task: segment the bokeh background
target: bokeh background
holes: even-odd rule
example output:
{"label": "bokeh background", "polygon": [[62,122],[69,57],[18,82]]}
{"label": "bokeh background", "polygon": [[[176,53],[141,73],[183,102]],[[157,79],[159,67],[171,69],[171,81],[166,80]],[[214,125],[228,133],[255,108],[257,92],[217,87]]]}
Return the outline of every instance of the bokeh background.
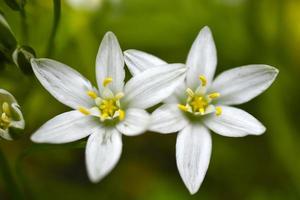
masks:
{"label": "bokeh background", "polygon": [[[210,166],[205,179],[198,193],[191,197],[182,181],[176,168],[175,155],[176,134],[164,135],[149,133],[136,137],[123,137],[124,147],[122,157],[115,169],[103,180],[97,184],[90,183],[87,177],[84,159],[84,148],[80,148],[77,144],[63,145],[32,146],[29,137],[35,130],[52,117],[69,109],[58,102],[44,90],[34,76],[26,76],[14,65],[8,64],[0,72],[0,87],[13,93],[21,105],[26,121],[26,128],[22,137],[17,141],[12,142],[1,140],[0,146],[7,158],[14,176],[20,188],[25,194],[27,199],[60,200],[76,199],[181,200],[195,199],[210,200],[228,199],[233,200],[293,200],[300,199],[300,138],[299,131],[300,96],[299,92],[300,64],[300,0],[102,0],[91,6],[80,5],[72,6],[71,1],[62,1],[61,20],[50,58],[58,60],[73,67],[95,83],[95,59],[99,44],[106,31],[113,31],[117,36],[123,50],[133,48],[143,50],[154,54],[169,62],[185,62],[189,48],[201,28],[207,24],[212,30],[218,53],[218,65],[217,74],[224,70],[247,64],[265,63],[276,67],[281,71],[278,78],[268,90],[257,98],[246,104],[239,106],[255,116],[267,127],[266,133],[260,137],[228,138],[213,134],[213,148]],[[53,10],[52,0],[27,0],[26,8],[28,31],[28,40],[22,36],[20,14],[12,10],[1,0],[0,7],[20,44],[28,44],[36,51],[37,57],[44,57],[52,24]],[[10,189],[5,187],[6,183],[0,176],[0,199],[10,199]]]}

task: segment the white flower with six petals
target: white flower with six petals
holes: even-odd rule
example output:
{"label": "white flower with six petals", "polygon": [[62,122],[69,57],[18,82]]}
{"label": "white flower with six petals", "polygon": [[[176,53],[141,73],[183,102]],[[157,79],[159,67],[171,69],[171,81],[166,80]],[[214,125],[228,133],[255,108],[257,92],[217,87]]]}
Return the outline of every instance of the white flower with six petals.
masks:
{"label": "white flower with six petals", "polygon": [[96,61],[96,76],[99,90],[95,89],[88,80],[76,71],[69,67],[59,62],[48,59],[32,59],[31,62],[34,73],[43,86],[58,100],[62,103],[74,109],[73,111],[66,112],[55,117],[47,122],[33,134],[31,138],[34,142],[43,143],[63,143],[72,142],[89,136],[86,147],[86,163],[88,175],[91,181],[96,182],[100,180],[114,168],[120,157],[122,149],[122,145],[121,134],[132,136],[138,135],[142,133],[147,129],[149,122],[149,114],[144,110],[158,103],[171,94],[185,78],[185,69],[184,65],[180,64],[165,65],[163,69],[155,68],[148,69],[131,79],[124,85],[125,74],[124,65],[124,57],[116,37],[113,33],[108,32],[104,37],[100,45]]}
{"label": "white flower with six petals", "polygon": [[[239,67],[223,72],[213,80],[214,75],[217,63],[217,58],[215,44],[210,29],[206,26],[199,33],[191,48],[186,61],[187,75],[185,80],[170,97],[164,100],[165,104],[161,106],[152,113],[151,118],[150,130],[164,134],[178,132],[176,147],[176,159],[179,172],[188,190],[193,194],[197,192],[205,176],[210,160],[212,144],[209,129],[223,136],[236,137],[240,137],[248,135],[259,135],[264,133],[266,129],[258,120],[248,113],[240,109],[230,106],[247,102],[260,94],[270,86],[275,79],[278,73],[277,69],[273,67],[265,65],[250,65]],[[125,53],[125,62],[133,75],[137,75],[148,69],[154,65],[158,68],[163,69],[166,62],[152,55],[136,50],[127,50]]]}
{"label": "white flower with six petals", "polygon": [[25,125],[25,121],[23,115],[17,102],[13,95],[7,91],[3,89],[0,89],[0,137],[7,140],[13,140],[14,138],[12,134],[10,129],[14,129],[19,130],[24,129]]}

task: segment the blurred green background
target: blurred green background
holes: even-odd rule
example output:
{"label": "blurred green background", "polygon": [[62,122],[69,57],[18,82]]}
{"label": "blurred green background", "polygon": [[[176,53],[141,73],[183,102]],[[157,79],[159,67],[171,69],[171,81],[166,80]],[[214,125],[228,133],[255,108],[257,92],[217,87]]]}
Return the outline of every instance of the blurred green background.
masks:
{"label": "blurred green background", "polygon": [[[99,44],[106,31],[113,31],[117,36],[123,50],[134,48],[152,53],[169,62],[185,62],[189,48],[201,28],[207,24],[212,30],[218,53],[218,65],[217,74],[224,70],[247,64],[265,63],[276,67],[281,71],[278,78],[268,90],[257,98],[246,104],[239,106],[255,116],[267,127],[267,133],[258,137],[250,136],[243,138],[228,138],[213,134],[213,148],[210,166],[205,179],[198,193],[191,197],[177,173],[175,158],[175,150],[176,134],[162,135],[155,133],[147,133],[138,137],[123,137],[124,147],[122,157],[115,169],[103,180],[97,184],[90,183],[86,173],[83,148],[73,148],[67,145],[53,145],[46,148],[35,148],[16,164],[19,155],[31,148],[30,135],[45,122],[54,116],[70,109],[61,104],[46,92],[33,76],[24,76],[15,65],[7,65],[0,73],[0,87],[13,93],[21,105],[26,121],[26,128],[23,136],[20,140],[12,142],[1,140],[0,145],[8,160],[15,177],[28,199],[55,199],[74,200],[78,199],[183,200],[193,199],[212,200],[226,199],[235,200],[292,200],[300,199],[300,138],[299,131],[300,96],[299,92],[300,64],[300,1],[295,0],[102,0],[97,8],[95,5],[93,10],[74,8],[66,1],[62,1],[61,20],[51,58],[58,60],[73,67],[95,83],[94,65]],[[29,45],[35,49],[38,57],[44,57],[52,23],[53,4],[51,0],[28,0],[26,5],[27,21],[29,34],[28,41],[23,40],[19,13],[12,10],[1,0],[0,7],[20,43]],[[9,193],[1,176],[0,179],[0,199],[10,199]],[[17,164],[18,174],[14,171]]]}

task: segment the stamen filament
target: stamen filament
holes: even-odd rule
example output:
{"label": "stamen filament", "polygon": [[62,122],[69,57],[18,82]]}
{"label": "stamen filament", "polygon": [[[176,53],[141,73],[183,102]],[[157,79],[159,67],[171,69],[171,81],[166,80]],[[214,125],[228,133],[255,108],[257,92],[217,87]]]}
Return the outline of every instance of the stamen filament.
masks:
{"label": "stamen filament", "polygon": [[194,95],[194,91],[193,93],[192,89],[188,88],[187,87],[186,92],[188,95],[188,96],[193,97]]}

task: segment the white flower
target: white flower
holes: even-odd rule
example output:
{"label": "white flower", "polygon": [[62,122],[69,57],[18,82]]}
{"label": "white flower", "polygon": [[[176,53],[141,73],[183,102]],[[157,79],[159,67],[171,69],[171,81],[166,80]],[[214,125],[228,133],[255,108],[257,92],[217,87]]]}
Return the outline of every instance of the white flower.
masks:
{"label": "white flower", "polygon": [[[209,129],[223,136],[238,137],[249,135],[259,135],[265,132],[265,128],[260,122],[247,112],[230,106],[247,102],[260,94],[269,87],[274,80],[278,73],[277,69],[273,67],[265,65],[251,65],[239,67],[221,73],[218,77],[213,80],[217,62],[216,49],[210,29],[207,26],[200,31],[198,36],[194,42],[188,55],[186,65],[188,69],[186,79],[177,89],[172,95],[165,100],[163,105],[153,112],[151,117],[152,121],[149,130],[165,134],[179,131],[176,146],[176,159],[179,172],[188,190],[193,194],[197,192],[205,176],[210,160],[212,143]],[[167,63],[149,54],[135,50],[127,50],[125,53],[125,61],[129,68],[132,74],[139,74],[155,64],[158,69]]]}
{"label": "white flower", "polygon": [[25,122],[22,113],[18,104],[15,98],[7,91],[3,89],[0,89],[0,136],[5,139],[8,140],[13,140],[13,137],[10,129],[24,129],[25,125]]}
{"label": "white flower", "polygon": [[31,138],[34,142],[45,143],[63,143],[75,141],[83,138],[89,136],[86,148],[86,162],[88,174],[91,181],[97,182],[110,172],[119,159],[122,148],[121,133],[128,136],[133,136],[141,134],[147,129],[149,122],[149,114],[144,110],[158,103],[171,94],[174,90],[184,79],[186,70],[184,65],[180,64],[165,65],[163,69],[157,68],[152,68],[147,70],[132,78],[124,85],[125,74],[124,65],[124,58],[117,39],[113,33],[108,32],[104,37],[100,45],[96,61],[96,76],[99,90],[95,89],[90,82],[73,69],[63,64],[53,60],[47,59],[32,59],[31,62],[35,75],[44,87],[58,100],[62,103],[74,109],[73,111],[67,112],[57,116],[50,120],[34,133]]}

